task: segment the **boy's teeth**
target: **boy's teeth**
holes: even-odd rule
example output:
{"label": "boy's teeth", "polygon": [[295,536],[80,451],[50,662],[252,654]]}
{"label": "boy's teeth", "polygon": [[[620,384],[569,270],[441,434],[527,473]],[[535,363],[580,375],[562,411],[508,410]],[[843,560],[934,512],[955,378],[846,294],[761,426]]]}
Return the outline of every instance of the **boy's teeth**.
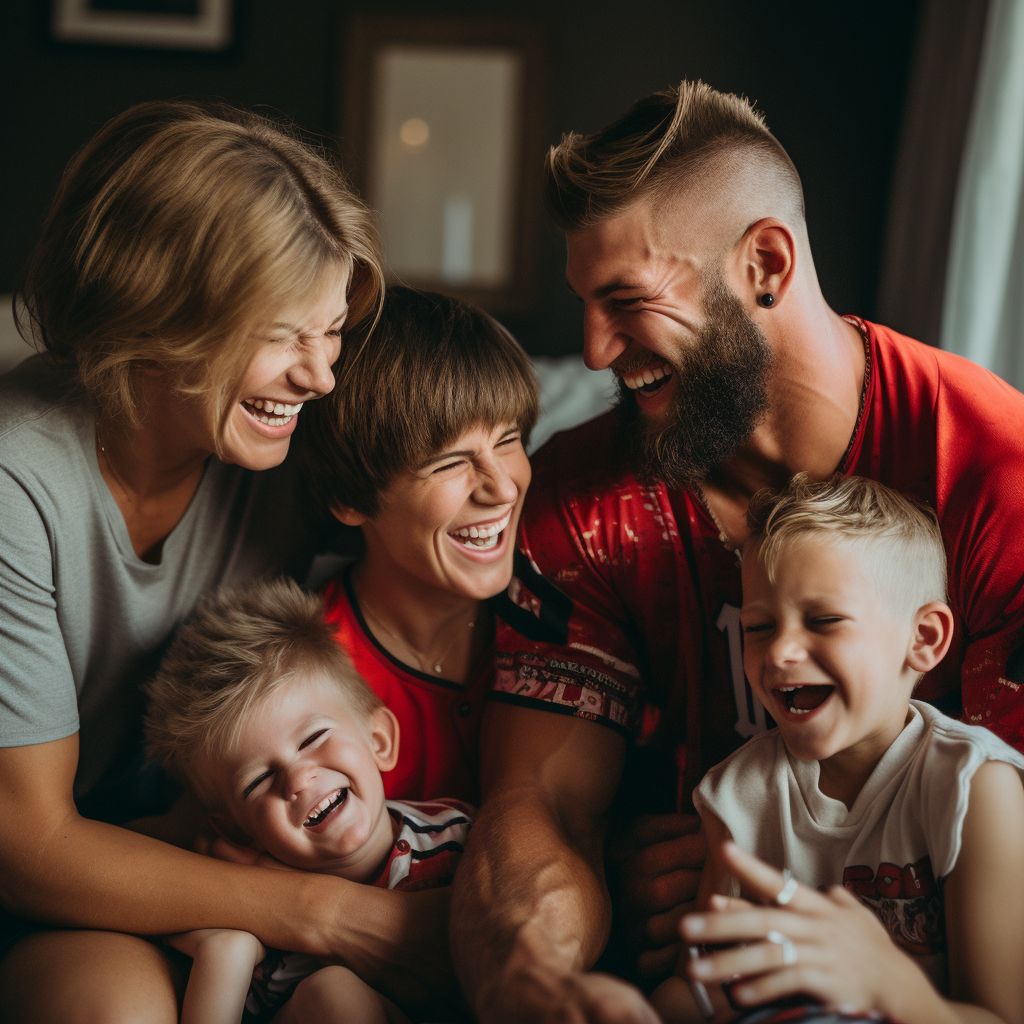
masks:
{"label": "boy's teeth", "polygon": [[484,542],[472,545],[472,547],[487,549],[496,545],[498,536],[507,528],[511,515],[511,509],[500,521],[484,526],[475,526],[463,527],[449,533],[454,537],[468,540],[472,539]]}
{"label": "boy's teeth", "polygon": [[336,803],[340,803],[347,793],[347,789],[340,789],[324,798],[317,806],[313,808],[303,823],[304,827],[317,824],[326,812]]}

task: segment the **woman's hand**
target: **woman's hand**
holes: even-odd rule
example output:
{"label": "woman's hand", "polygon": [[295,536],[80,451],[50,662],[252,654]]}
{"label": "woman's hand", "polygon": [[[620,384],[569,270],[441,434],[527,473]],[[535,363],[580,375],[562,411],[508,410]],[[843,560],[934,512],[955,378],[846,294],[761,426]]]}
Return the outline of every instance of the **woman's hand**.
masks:
{"label": "woman's hand", "polygon": [[846,889],[835,885],[825,894],[800,884],[785,907],[773,906],[786,881],[781,873],[729,842],[722,845],[721,858],[746,891],[767,906],[721,896],[712,896],[710,913],[687,915],[680,928],[685,942],[696,944],[742,943],[701,957],[688,965],[689,976],[706,984],[740,978],[731,988],[731,998],[744,1007],[759,1005],[801,993],[843,1012],[879,1012],[896,1018],[912,992],[927,1004],[936,1001],[934,1021],[948,1019],[943,1002],[915,962],[894,944],[876,916]]}

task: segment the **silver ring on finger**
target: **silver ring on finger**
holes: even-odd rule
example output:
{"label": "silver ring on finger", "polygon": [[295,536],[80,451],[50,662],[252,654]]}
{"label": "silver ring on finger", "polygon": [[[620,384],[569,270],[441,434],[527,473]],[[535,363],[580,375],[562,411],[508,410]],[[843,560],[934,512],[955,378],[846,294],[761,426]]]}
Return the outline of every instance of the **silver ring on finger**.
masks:
{"label": "silver ring on finger", "polygon": [[791,874],[788,868],[783,871],[784,883],[783,887],[775,898],[776,905],[781,906],[785,906],[790,902],[798,887],[798,882]]}
{"label": "silver ring on finger", "polygon": [[775,930],[769,930],[766,936],[767,942],[781,946],[783,965],[788,966],[795,964],[797,959],[796,949],[792,941],[787,937],[781,933]]}

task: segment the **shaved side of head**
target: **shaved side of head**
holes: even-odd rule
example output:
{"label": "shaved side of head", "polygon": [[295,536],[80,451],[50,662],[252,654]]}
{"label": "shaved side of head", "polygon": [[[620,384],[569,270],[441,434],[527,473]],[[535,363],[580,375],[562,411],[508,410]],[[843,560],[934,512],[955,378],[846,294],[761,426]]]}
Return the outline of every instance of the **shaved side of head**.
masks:
{"label": "shaved side of head", "polygon": [[708,247],[721,252],[736,242],[751,224],[770,216],[783,222],[800,238],[806,237],[803,191],[799,176],[786,151],[768,130],[763,118],[745,98],[719,92],[702,82],[683,82],[678,88],[655,93],[639,101],[620,119],[589,137],[570,132],[546,155],[545,190],[548,209],[555,222],[566,232],[582,230],[607,219],[642,201],[661,211],[680,210],[707,223]]}

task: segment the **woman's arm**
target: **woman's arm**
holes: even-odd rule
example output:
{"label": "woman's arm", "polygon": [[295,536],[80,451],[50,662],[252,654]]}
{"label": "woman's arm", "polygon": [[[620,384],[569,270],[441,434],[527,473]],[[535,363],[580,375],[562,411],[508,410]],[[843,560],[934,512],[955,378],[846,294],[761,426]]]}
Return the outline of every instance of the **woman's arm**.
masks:
{"label": "woman's arm", "polygon": [[0,749],[0,903],[15,914],[52,924],[156,935],[213,927],[249,931],[269,946],[321,955],[343,963],[375,988],[414,1003],[448,995],[457,989],[448,954],[447,931],[448,890],[398,893],[319,874],[244,867],[193,854],[131,831],[80,817],[71,796],[78,755],[78,737],[74,736],[48,743]]}

